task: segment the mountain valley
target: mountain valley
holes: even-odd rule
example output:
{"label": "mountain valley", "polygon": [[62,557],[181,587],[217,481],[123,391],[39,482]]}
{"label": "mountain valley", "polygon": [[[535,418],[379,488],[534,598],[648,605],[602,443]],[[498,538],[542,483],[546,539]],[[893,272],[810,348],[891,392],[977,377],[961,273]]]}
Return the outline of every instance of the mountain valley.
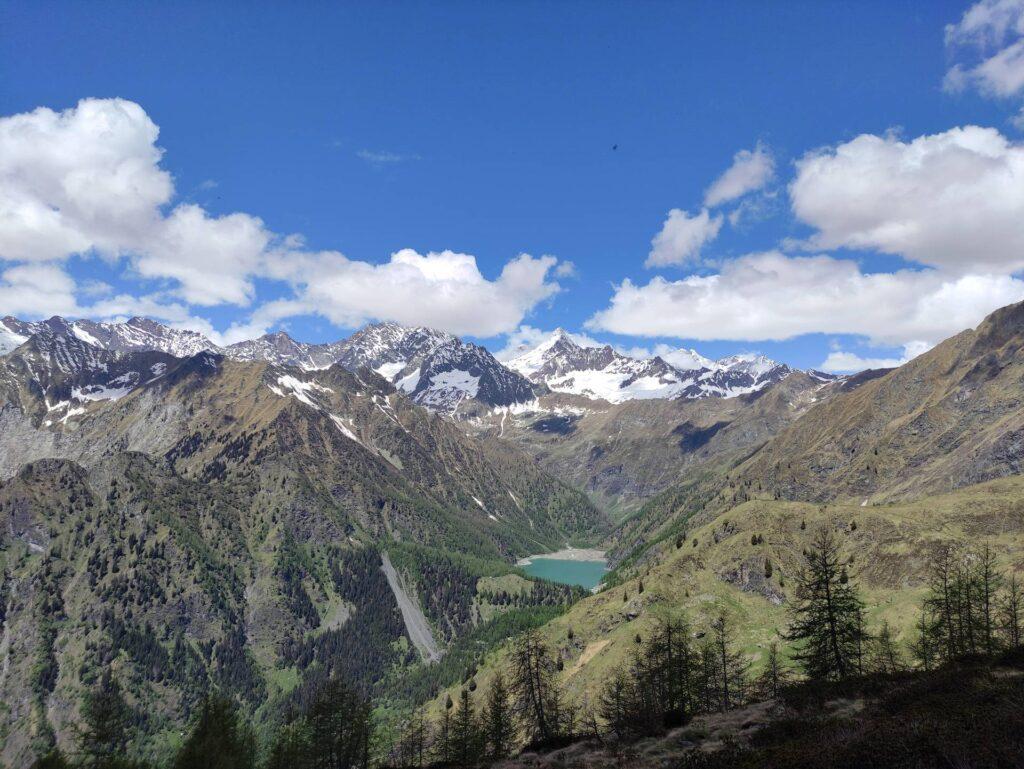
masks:
{"label": "mountain valley", "polygon": [[[942,546],[988,544],[1000,568],[1020,569],[1024,552],[1019,440],[1024,305],[1013,305],[895,370],[834,377],[749,357],[714,362],[687,350],[670,359],[633,360],[610,348],[584,347],[563,331],[503,365],[484,349],[440,332],[378,323],[330,345],[306,345],[279,334],[222,348],[140,318],[121,324],[2,321],[8,350],[0,359],[0,560],[3,760],[11,764],[72,739],[78,701],[106,667],[115,671],[138,715],[139,755],[160,756],[191,717],[208,682],[230,695],[266,729],[312,697],[330,676],[341,676],[394,715],[420,705],[435,716],[468,685],[486,690],[508,662],[516,634],[532,628],[559,657],[558,678],[567,696],[585,706],[665,618],[685,614],[701,636],[722,612],[733,618],[737,648],[756,670],[784,629],[803,554],[823,527],[836,532],[864,596],[871,627],[884,623],[909,641],[931,561]],[[607,549],[613,568],[596,594],[530,577],[513,565],[522,556],[558,550],[567,544]]]}

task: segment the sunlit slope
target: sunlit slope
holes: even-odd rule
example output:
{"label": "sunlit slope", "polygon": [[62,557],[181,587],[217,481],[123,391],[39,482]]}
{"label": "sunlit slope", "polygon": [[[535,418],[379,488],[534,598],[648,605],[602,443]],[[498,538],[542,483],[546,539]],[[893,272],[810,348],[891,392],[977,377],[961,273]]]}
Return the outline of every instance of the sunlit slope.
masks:
{"label": "sunlit slope", "polygon": [[[1013,476],[914,501],[872,505],[803,503],[767,500],[748,501],[689,531],[678,549],[674,540],[658,551],[637,575],[584,600],[543,628],[545,638],[563,659],[562,679],[574,696],[592,701],[610,671],[628,659],[639,635],[643,639],[660,616],[686,615],[697,634],[702,632],[723,611],[736,627],[737,640],[756,669],[767,646],[787,626],[787,607],[803,551],[821,525],[837,530],[852,580],[861,588],[871,629],[886,620],[899,632],[901,641],[909,641],[925,590],[930,559],[940,546],[952,543],[968,546],[990,543],[1003,567],[1024,571],[1024,478]],[[504,649],[489,656],[476,677],[483,689],[493,670],[504,666]]]}

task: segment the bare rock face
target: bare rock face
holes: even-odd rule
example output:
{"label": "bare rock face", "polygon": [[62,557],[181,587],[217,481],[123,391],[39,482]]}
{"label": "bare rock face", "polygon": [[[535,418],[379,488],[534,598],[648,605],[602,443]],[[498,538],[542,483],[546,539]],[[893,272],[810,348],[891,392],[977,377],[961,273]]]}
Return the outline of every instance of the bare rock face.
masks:
{"label": "bare rock face", "polygon": [[764,557],[750,555],[737,566],[719,574],[719,579],[738,588],[744,592],[761,595],[774,605],[780,605],[784,603],[786,598],[781,588],[766,575],[766,561]]}

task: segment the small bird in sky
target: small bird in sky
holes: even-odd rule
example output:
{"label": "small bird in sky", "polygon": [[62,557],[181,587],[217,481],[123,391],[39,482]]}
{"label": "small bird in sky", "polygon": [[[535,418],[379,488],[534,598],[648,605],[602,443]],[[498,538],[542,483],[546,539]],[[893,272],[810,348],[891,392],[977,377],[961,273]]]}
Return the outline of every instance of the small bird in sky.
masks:
{"label": "small bird in sky", "polygon": [[614,151],[618,149],[618,145],[616,144],[615,143],[612,147],[613,152]]}

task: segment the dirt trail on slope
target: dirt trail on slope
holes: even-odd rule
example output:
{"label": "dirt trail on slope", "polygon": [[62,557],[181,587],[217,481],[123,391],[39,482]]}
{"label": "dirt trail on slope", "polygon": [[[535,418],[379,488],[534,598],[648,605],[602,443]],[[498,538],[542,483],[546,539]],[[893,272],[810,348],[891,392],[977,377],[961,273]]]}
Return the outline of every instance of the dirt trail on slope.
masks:
{"label": "dirt trail on slope", "polygon": [[437,662],[441,657],[441,653],[433,636],[430,626],[417,601],[410,597],[401,584],[397,573],[387,553],[382,552],[382,568],[400,609],[407,632],[411,640],[427,663]]}
{"label": "dirt trail on slope", "polygon": [[579,658],[567,672],[567,677],[571,677],[577,673],[587,664],[610,643],[609,639],[605,639],[588,644]]}

